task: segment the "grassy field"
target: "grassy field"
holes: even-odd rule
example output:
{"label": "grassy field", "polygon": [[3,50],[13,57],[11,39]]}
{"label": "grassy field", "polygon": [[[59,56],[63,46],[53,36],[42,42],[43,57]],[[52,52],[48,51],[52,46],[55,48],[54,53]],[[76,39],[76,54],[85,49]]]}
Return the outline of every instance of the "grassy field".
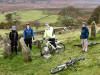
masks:
{"label": "grassy field", "polygon": [[[20,16],[20,21],[24,22],[33,21],[41,18],[47,16],[47,14],[43,14],[43,11],[31,10],[29,11],[19,11],[15,12]],[[57,19],[58,16],[56,15],[52,15],[44,19],[40,20],[41,23],[50,22],[51,23],[55,23]],[[0,14],[0,22],[5,21],[5,15],[10,12],[7,12],[3,14]]]}
{"label": "grassy field", "polygon": [[[86,59],[85,61],[81,61],[76,64],[75,66],[76,66],[78,71],[77,72],[72,69],[74,68],[71,68],[71,67],[66,70],[63,71],[56,74],[54,75],[100,75],[100,45],[90,46],[89,45],[88,52],[84,54],[81,52],[82,48],[76,47],[72,45],[79,44],[81,42],[79,38],[80,34],[80,30],[76,30],[74,31],[68,32],[58,35],[57,34],[57,39],[58,39],[65,43],[66,47],[66,51],[62,54],[57,54],[51,55],[53,56],[49,59],[48,60],[43,58],[43,57],[38,56],[39,52],[39,49],[35,46],[33,46],[33,50],[34,54],[33,53],[32,60],[34,60],[30,63],[24,64],[22,55],[20,51],[19,50],[19,54],[18,56],[14,56],[13,59],[8,59],[10,58],[4,59],[5,58],[0,58],[0,75],[51,75],[50,72],[50,70],[51,68],[56,66],[67,62],[68,60],[69,62],[69,57],[72,57],[72,59],[76,58],[85,57]],[[100,34],[97,34],[97,38],[94,40],[89,40],[89,42],[100,42]]]}

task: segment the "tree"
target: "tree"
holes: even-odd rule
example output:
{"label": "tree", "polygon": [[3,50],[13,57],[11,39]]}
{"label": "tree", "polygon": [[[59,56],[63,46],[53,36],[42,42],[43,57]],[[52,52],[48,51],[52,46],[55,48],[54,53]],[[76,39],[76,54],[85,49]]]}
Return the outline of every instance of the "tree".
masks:
{"label": "tree", "polygon": [[[5,15],[7,21],[8,27],[8,28],[12,26],[12,25],[19,26],[20,24],[20,16],[15,12],[11,13],[9,13]],[[18,28],[18,27],[17,26],[17,28]]]}
{"label": "tree", "polygon": [[6,21],[7,19],[7,25],[8,23],[7,28],[10,28],[13,24],[13,20],[12,15],[14,14],[11,13],[9,13],[5,15]]}
{"label": "tree", "polygon": [[21,22],[20,21],[20,17],[15,11],[13,14],[13,22],[15,26],[16,24],[18,30],[19,28],[20,30],[19,26]]}
{"label": "tree", "polygon": [[71,6],[66,8],[65,8],[61,10],[59,14],[58,23],[59,23],[65,26],[70,26],[77,25],[78,24],[77,17],[81,14],[78,9],[75,8]]}
{"label": "tree", "polygon": [[100,21],[100,6],[98,6],[93,12],[88,21],[88,25],[89,23],[90,25],[93,20],[94,22],[95,20],[96,24],[100,23],[99,19]]}
{"label": "tree", "polygon": [[12,21],[12,13],[9,13],[5,15],[7,21],[10,22]]}

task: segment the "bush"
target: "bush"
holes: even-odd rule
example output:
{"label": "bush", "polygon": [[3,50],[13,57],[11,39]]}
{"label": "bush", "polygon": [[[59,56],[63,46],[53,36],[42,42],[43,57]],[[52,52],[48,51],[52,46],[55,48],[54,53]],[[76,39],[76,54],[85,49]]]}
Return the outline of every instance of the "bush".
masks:
{"label": "bush", "polygon": [[62,25],[67,26],[79,25],[78,19],[77,19],[79,15],[80,17],[81,13],[80,14],[79,9],[72,7],[68,7],[63,9],[62,9],[59,14],[58,23]]}

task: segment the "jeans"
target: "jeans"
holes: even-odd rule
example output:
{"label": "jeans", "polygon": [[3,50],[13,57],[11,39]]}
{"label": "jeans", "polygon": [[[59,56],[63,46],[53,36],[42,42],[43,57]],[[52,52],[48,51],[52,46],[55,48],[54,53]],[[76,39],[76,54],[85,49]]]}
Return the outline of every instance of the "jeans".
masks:
{"label": "jeans", "polygon": [[11,56],[13,53],[15,49],[16,54],[18,54],[17,49],[17,42],[12,42],[11,45]]}
{"label": "jeans", "polygon": [[32,49],[32,38],[27,38],[29,39],[24,39],[25,43],[27,46],[28,48],[28,45],[31,51]]}
{"label": "jeans", "polygon": [[56,48],[55,38],[49,38],[50,43]]}

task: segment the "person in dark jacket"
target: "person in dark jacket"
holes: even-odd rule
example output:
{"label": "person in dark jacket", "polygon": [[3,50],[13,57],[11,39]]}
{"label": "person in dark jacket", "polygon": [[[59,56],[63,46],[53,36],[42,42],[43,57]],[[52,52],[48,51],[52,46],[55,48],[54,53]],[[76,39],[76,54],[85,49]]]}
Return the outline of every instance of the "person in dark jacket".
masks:
{"label": "person in dark jacket", "polygon": [[88,44],[89,32],[88,26],[87,28],[85,21],[84,23],[83,21],[82,25],[82,29],[80,39],[82,39],[82,42],[83,52],[87,52]]}
{"label": "person in dark jacket", "polygon": [[34,41],[34,32],[32,28],[32,26],[31,28],[29,22],[28,24],[27,22],[26,27],[24,30],[23,34],[25,43],[26,43],[27,47],[29,46],[29,47],[32,53],[32,37]]}
{"label": "person in dark jacket", "polygon": [[9,35],[9,37],[11,41],[11,52],[12,52],[11,54],[12,56],[15,49],[16,53],[17,54],[18,54],[17,50],[18,42],[17,44],[18,40],[18,32],[16,30],[16,26],[12,26],[12,30]]}

